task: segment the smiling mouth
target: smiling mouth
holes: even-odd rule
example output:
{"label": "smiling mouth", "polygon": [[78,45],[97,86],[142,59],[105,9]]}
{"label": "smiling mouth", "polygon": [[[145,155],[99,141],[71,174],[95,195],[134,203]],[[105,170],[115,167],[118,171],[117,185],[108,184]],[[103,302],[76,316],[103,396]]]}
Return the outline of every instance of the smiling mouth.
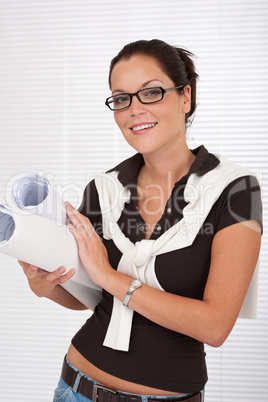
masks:
{"label": "smiling mouth", "polygon": [[154,127],[154,125],[155,127],[157,123],[151,123],[149,124],[145,124],[138,126],[132,127],[131,130],[135,132],[138,131]]}

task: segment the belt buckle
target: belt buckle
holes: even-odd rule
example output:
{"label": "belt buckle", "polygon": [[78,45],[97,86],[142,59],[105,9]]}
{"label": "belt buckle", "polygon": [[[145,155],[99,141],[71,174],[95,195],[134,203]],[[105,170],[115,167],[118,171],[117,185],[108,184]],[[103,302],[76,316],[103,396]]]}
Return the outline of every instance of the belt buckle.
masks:
{"label": "belt buckle", "polygon": [[113,394],[116,394],[117,392],[110,389],[101,385],[93,383],[92,401],[93,402],[97,402],[98,398],[98,390],[100,389],[106,392],[109,392]]}

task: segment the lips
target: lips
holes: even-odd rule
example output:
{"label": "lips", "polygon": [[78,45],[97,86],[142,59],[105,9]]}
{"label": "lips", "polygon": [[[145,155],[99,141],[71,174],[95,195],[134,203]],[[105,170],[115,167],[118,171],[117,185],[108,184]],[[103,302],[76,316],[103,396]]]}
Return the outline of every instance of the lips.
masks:
{"label": "lips", "polygon": [[150,129],[156,126],[157,123],[141,123],[139,124],[133,125],[133,126],[129,128],[135,133],[146,130]]}

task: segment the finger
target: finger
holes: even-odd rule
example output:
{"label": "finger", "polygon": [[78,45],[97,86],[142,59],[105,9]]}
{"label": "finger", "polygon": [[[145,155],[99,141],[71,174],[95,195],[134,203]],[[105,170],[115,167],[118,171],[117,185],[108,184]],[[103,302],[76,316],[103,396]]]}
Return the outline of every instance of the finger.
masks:
{"label": "finger", "polygon": [[96,235],[95,229],[89,220],[86,221],[88,222],[76,222],[76,224],[69,224],[68,227],[74,236],[78,241],[84,238],[84,239],[88,239]]}
{"label": "finger", "polygon": [[67,201],[65,201],[64,204],[65,204],[65,208],[68,209],[75,208]]}
{"label": "finger", "polygon": [[38,271],[36,270],[42,269],[34,265],[30,264],[29,267],[32,271]]}
{"label": "finger", "polygon": [[74,236],[77,241],[78,242],[83,241],[90,238],[94,235],[94,229],[88,225],[80,223],[76,226],[69,224],[68,227],[71,232]]}
{"label": "finger", "polygon": [[18,260],[19,263],[23,269],[24,272],[28,279],[32,279],[35,275],[38,268],[22,261]]}
{"label": "finger", "polygon": [[28,279],[33,279],[36,275],[38,271],[38,268],[34,266],[29,265],[28,267],[24,268],[23,267],[24,272],[26,275]]}
{"label": "finger", "polygon": [[18,260],[18,262],[22,267],[24,269],[33,269],[31,270],[35,271],[39,269],[38,267],[28,263],[24,262],[20,260]]}
{"label": "finger", "polygon": [[65,203],[68,216],[73,226],[76,228],[77,232],[87,238],[92,236],[96,234],[95,230],[89,219],[85,216],[76,210],[70,203],[66,201]]}
{"label": "finger", "polygon": [[84,217],[84,215],[80,214],[79,211],[77,211],[67,200],[65,203],[66,212],[72,216],[75,216],[73,215]]}
{"label": "finger", "polygon": [[70,269],[66,274],[59,277],[58,284],[62,284],[66,282],[72,278],[76,272],[76,270],[74,269]]}
{"label": "finger", "polygon": [[70,209],[70,207],[69,206],[66,210],[66,212],[70,222],[71,222],[73,226],[78,226],[82,221],[82,217],[79,216],[79,212],[74,209]]}
{"label": "finger", "polygon": [[86,224],[90,223],[89,219],[74,208],[70,203],[66,202],[65,203],[66,207],[66,211],[68,215],[68,216],[74,225],[75,226],[77,226],[78,223]]}
{"label": "finger", "polygon": [[76,270],[72,268],[64,275],[65,271],[66,273],[66,268],[62,266],[56,270],[51,273],[48,274],[46,278],[47,278],[48,281],[53,282],[59,283],[63,283],[70,279],[75,274]]}
{"label": "finger", "polygon": [[27,263],[23,261],[19,260],[18,261],[18,262],[21,266],[23,269],[29,268],[30,264]]}
{"label": "finger", "polygon": [[56,280],[60,277],[66,272],[66,268],[63,266],[60,267],[54,271],[48,274],[47,275],[47,280],[51,282],[55,281]]}

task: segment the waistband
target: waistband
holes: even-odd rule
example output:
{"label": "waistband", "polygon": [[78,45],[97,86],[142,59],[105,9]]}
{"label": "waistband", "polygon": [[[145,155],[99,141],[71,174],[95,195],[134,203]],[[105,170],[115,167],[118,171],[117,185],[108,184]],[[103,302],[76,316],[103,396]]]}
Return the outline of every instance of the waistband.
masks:
{"label": "waistband", "polygon": [[[144,399],[140,395],[124,393],[119,391],[114,391],[100,384],[97,384],[83,375],[80,379],[79,384],[76,390],[78,392],[93,402],[143,402]],[[62,379],[71,387],[74,387],[78,374],[79,373],[75,370],[67,363],[65,358],[63,363],[61,375]],[[200,392],[186,396],[178,397],[172,397],[170,402],[181,402],[185,401],[192,402],[202,402],[202,390]],[[159,396],[148,396],[149,402],[167,402],[167,398]]]}

